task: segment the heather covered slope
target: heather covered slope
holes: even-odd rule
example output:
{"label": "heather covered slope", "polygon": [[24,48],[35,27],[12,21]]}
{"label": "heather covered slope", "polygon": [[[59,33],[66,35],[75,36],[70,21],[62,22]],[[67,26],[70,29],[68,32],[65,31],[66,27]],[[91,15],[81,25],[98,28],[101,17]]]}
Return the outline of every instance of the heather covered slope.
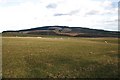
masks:
{"label": "heather covered slope", "polygon": [[19,33],[30,34],[34,35],[32,34],[37,35],[53,35],[66,36],[81,37],[118,37],[119,32],[115,31],[109,31],[94,29],[92,29],[80,27],[75,27],[61,26],[42,26],[44,27],[39,27],[35,28],[27,29],[15,31],[3,31],[3,33]]}

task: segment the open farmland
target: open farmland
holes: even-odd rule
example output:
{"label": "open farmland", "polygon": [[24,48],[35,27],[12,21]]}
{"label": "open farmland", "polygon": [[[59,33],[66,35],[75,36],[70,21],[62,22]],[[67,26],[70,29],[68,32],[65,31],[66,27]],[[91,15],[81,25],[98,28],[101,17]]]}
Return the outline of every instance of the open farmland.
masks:
{"label": "open farmland", "polygon": [[118,39],[116,38],[75,38],[69,37],[57,38],[53,37],[51,38],[31,37],[3,37],[2,43],[3,45],[3,51],[2,55],[3,61],[3,78],[45,78],[49,77],[56,78],[82,78],[117,78],[118,76]]}

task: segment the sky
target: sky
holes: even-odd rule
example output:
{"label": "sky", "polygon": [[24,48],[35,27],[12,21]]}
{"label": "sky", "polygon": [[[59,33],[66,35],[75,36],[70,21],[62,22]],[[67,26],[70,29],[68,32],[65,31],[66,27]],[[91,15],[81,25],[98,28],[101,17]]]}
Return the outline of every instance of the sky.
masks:
{"label": "sky", "polygon": [[0,32],[8,30],[16,30],[33,28],[37,27],[48,26],[60,25],[61,26],[80,27],[84,27],[96,29],[101,29],[113,31],[118,31],[118,1],[120,0],[0,0]]}

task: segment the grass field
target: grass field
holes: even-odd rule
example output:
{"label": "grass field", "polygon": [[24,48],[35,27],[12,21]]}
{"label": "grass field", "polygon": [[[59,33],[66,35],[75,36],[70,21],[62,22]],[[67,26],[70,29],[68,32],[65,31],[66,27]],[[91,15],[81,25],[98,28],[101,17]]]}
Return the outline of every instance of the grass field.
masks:
{"label": "grass field", "polygon": [[3,52],[2,56],[3,60],[3,75],[2,73],[3,78],[45,78],[49,77],[56,78],[117,78],[118,76],[118,65],[119,61],[118,46],[118,39],[116,38],[74,38],[70,37],[58,38],[53,37],[51,38],[23,37],[3,37],[2,43],[3,45]]}

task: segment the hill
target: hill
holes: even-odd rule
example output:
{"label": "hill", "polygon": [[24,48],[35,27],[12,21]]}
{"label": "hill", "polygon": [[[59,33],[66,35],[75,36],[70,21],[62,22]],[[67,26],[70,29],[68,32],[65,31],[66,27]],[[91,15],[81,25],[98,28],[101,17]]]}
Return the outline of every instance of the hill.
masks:
{"label": "hill", "polygon": [[78,37],[118,37],[119,32],[115,31],[108,31],[96,29],[85,28],[81,27],[76,27],[62,26],[42,26],[44,27],[39,27],[28,29],[19,30],[15,31],[5,31],[1,32],[4,34],[9,33],[23,34],[27,35],[25,34],[38,35],[49,35],[47,36],[52,35],[67,36]]}

